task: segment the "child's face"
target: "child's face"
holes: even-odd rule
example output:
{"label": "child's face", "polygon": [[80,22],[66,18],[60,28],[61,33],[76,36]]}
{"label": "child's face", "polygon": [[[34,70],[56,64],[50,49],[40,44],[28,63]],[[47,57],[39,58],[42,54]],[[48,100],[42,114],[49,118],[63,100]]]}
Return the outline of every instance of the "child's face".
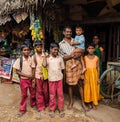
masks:
{"label": "child's face", "polygon": [[81,35],[83,33],[83,29],[81,28],[76,28],[76,35]]}
{"label": "child's face", "polygon": [[36,51],[36,52],[41,53],[42,51],[42,45],[38,45],[35,47]]}
{"label": "child's face", "polygon": [[22,55],[26,56],[26,57],[30,55],[30,51],[29,47],[25,47],[24,49],[23,47],[22,54]]}
{"label": "child's face", "polygon": [[52,55],[56,57],[58,55],[59,49],[58,47],[55,47],[50,49],[51,55]]}
{"label": "child's face", "polygon": [[90,55],[94,54],[95,48],[93,46],[89,46],[87,49],[87,50]]}

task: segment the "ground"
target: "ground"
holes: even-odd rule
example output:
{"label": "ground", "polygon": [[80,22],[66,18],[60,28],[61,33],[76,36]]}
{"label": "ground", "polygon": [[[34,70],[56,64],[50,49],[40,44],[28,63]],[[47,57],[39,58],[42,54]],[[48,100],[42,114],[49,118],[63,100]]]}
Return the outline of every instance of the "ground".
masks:
{"label": "ground", "polygon": [[38,113],[37,111],[32,109],[29,104],[29,100],[28,99],[27,111],[24,116],[23,116],[19,118],[17,117],[18,107],[19,109],[20,95],[20,91],[19,84],[8,84],[0,83],[0,122],[57,122],[95,122],[120,122],[120,109],[116,109],[105,105],[101,104],[98,106],[97,110],[92,110],[89,112],[84,112],[80,104],[80,102],[78,98],[75,98],[75,101],[74,106],[72,110],[67,110],[67,108],[68,98],[66,94],[65,97],[65,114],[66,114],[64,118],[60,118],[59,115],[58,111],[56,111],[55,118],[50,118],[49,115],[48,107],[46,110],[46,114],[44,118],[39,118]]}

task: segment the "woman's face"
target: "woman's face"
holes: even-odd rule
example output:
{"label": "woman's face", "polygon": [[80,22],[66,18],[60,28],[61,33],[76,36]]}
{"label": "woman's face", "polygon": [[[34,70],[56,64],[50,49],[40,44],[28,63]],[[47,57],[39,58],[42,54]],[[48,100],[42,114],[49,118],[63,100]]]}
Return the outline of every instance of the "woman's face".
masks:
{"label": "woman's face", "polygon": [[96,46],[99,42],[99,40],[98,36],[94,36],[93,38],[93,42]]}

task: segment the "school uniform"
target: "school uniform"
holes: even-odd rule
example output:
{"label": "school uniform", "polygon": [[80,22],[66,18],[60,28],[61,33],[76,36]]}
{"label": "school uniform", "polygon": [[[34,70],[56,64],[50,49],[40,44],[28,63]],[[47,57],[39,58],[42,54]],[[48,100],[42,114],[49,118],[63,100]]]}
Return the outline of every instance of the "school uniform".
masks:
{"label": "school uniform", "polygon": [[48,81],[44,81],[43,78],[42,67],[43,57],[38,55],[39,54],[35,53],[35,59],[34,59],[34,55],[33,58],[34,60],[37,60],[35,61],[36,63],[35,78],[36,88],[36,97],[37,103],[38,111],[42,111],[43,110],[47,107],[49,103],[49,99],[48,86]]}
{"label": "school uniform", "polygon": [[[27,91],[29,88],[30,94],[30,103],[31,107],[37,106],[36,105],[36,101],[35,90],[32,86],[32,81],[26,77],[20,76],[20,81],[21,95],[21,99],[19,111],[24,113],[25,111],[26,113],[26,107],[28,95],[27,96]],[[36,68],[35,67],[33,63],[32,58],[30,57],[26,60],[23,56],[22,59],[23,57],[22,68],[21,72],[28,75],[32,75],[32,68]],[[20,70],[20,58],[18,58],[13,65],[13,69],[14,68],[18,70]]]}
{"label": "school uniform", "polygon": [[49,88],[49,97],[50,95],[49,108],[52,112],[53,111],[56,109],[56,95],[57,93],[58,101],[58,108],[60,111],[64,109],[64,102],[63,87],[63,80],[62,82],[63,77],[62,70],[65,68],[63,59],[61,59],[63,58],[59,56],[55,57],[49,56],[51,57],[47,58],[47,64],[48,72]]}

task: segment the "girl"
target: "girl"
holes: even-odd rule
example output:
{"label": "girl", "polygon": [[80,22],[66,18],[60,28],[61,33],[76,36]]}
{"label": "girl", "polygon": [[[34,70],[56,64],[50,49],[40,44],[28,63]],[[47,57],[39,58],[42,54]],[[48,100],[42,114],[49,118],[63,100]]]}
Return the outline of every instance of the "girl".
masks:
{"label": "girl", "polygon": [[43,66],[46,67],[46,65],[48,69],[48,73],[49,87],[49,94],[50,98],[49,103],[50,115],[49,113],[50,117],[54,118],[52,117],[56,116],[54,114],[56,107],[56,95],[57,93],[58,101],[58,107],[60,115],[60,117],[64,117],[65,113],[63,112],[64,108],[64,102],[63,87],[63,79],[62,81],[63,77],[62,70],[65,68],[63,59],[61,58],[63,57],[58,56],[59,49],[59,45],[56,43],[51,43],[50,46],[50,56],[46,59],[45,57],[43,61]]}
{"label": "girl", "polygon": [[89,105],[89,107],[93,107],[95,110],[97,105],[98,105],[98,101],[100,98],[100,81],[99,77],[100,75],[99,62],[99,58],[96,56],[94,54],[95,49],[95,45],[93,44],[89,44],[87,48],[88,53],[89,54],[84,57],[86,68],[85,76],[84,91],[84,101],[87,103],[92,103],[87,105]]}

